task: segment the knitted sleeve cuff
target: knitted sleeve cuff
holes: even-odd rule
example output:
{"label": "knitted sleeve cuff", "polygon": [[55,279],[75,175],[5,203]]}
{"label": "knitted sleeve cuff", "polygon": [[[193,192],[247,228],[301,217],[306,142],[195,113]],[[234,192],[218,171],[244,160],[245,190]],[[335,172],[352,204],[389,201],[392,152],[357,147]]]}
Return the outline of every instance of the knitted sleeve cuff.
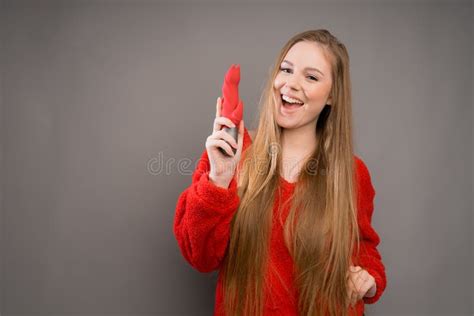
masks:
{"label": "knitted sleeve cuff", "polygon": [[238,206],[239,202],[239,197],[237,193],[237,183],[234,176],[231,181],[227,189],[220,187],[213,183],[209,178],[209,172],[204,172],[199,179],[196,186],[196,192],[200,199],[210,206],[211,208],[216,210],[220,210],[225,213],[229,209],[234,209]]}

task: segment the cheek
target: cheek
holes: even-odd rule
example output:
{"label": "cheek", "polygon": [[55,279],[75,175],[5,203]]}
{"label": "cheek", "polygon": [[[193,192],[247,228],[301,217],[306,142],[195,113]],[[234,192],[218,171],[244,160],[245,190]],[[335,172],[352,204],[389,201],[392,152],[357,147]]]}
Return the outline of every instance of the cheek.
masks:
{"label": "cheek", "polygon": [[329,88],[327,87],[320,87],[316,89],[313,89],[307,93],[307,98],[315,102],[322,101],[323,101],[326,99],[329,94]]}
{"label": "cheek", "polygon": [[280,89],[282,87],[283,83],[283,81],[280,76],[278,76],[274,79],[273,86],[276,89]]}
{"label": "cheek", "polygon": [[323,98],[323,93],[316,91],[317,92],[312,92],[307,95],[309,100],[313,102],[316,102]]}

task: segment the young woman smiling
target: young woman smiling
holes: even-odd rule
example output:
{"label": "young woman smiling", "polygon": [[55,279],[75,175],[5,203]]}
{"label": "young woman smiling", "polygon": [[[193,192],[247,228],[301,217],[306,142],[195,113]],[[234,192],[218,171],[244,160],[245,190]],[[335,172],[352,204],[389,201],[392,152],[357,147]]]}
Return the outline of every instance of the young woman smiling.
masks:
{"label": "young woman smiling", "polygon": [[[344,45],[326,29],[305,31],[292,37],[281,49],[261,99],[258,126],[251,136],[241,121],[237,142],[220,129],[224,126],[234,127],[230,120],[220,115],[222,103],[218,97],[213,133],[207,138],[206,148],[192,177],[192,184],[179,196],[174,224],[174,232],[183,257],[200,272],[219,270],[214,315],[364,315],[364,304],[372,304],[378,301],[386,287],[385,267],[377,247],[381,240],[371,224],[375,192],[367,166],[353,151],[351,90],[348,53]],[[224,155],[219,148],[224,149],[230,156]],[[237,149],[234,156],[231,146]]]}

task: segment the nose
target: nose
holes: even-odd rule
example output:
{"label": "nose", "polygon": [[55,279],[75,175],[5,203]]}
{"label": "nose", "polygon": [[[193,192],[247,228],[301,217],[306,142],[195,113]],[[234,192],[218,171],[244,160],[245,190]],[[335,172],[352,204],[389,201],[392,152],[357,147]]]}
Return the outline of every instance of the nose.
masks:
{"label": "nose", "polygon": [[290,75],[287,79],[285,84],[288,88],[292,90],[296,90],[296,91],[300,89],[300,85],[298,81],[298,80],[295,75]]}

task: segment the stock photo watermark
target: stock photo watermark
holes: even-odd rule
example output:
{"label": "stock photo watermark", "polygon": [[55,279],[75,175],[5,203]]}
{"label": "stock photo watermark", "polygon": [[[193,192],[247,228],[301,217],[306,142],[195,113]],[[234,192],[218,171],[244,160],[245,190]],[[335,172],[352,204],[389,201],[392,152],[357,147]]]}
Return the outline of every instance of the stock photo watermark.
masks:
{"label": "stock photo watermark", "polygon": [[[200,159],[182,158],[169,157],[165,158],[164,152],[160,151],[157,156],[149,159],[146,164],[147,172],[151,175],[164,175],[168,176],[177,173],[180,175],[188,176],[192,175],[200,163]],[[317,159],[313,158],[307,159],[282,159],[282,169],[291,171],[293,168],[302,167],[308,175],[317,175],[318,173],[322,175],[327,175],[328,173],[327,168],[319,168],[319,163]],[[224,174],[228,171],[232,172],[236,170],[237,164],[241,161],[237,161],[232,157],[217,158],[216,161],[209,161],[211,168],[215,168]],[[268,172],[269,164],[268,158],[264,159],[252,158],[249,162],[252,168],[256,170],[257,174],[265,174]],[[268,155],[275,157],[281,152],[281,148],[279,144],[273,142],[268,148]]]}

